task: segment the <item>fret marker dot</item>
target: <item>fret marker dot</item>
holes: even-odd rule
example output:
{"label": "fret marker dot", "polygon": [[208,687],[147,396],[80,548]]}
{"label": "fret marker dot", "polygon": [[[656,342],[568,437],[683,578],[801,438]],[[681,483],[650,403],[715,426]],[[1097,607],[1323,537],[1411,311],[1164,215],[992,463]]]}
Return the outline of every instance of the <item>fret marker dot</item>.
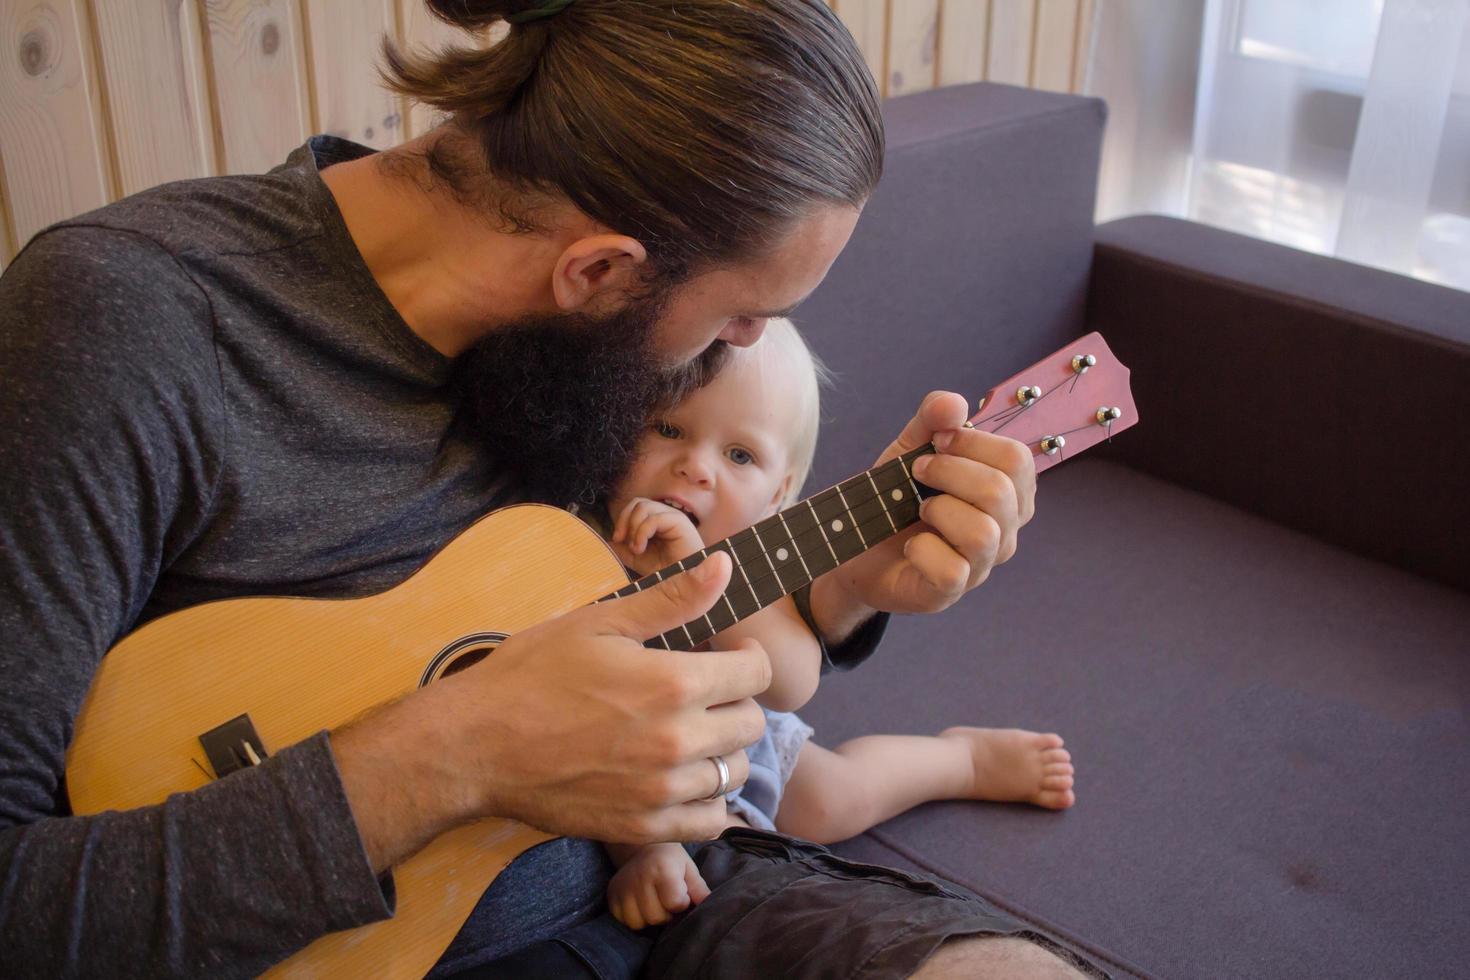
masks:
{"label": "fret marker dot", "polygon": [[844,526],[842,521],[839,519],[831,522],[831,529],[835,532],[841,532]]}
{"label": "fret marker dot", "polygon": [[894,489],[891,493],[892,499],[896,501],[901,500],[903,496],[902,490],[898,489]]}
{"label": "fret marker dot", "polygon": [[776,554],[777,559],[783,561],[788,558],[788,551],[784,548],[779,548]]}

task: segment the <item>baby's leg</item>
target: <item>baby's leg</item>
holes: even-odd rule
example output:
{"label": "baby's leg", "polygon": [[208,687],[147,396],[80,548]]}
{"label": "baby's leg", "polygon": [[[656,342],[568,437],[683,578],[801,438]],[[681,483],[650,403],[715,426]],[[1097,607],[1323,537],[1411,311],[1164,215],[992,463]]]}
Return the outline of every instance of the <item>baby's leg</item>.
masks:
{"label": "baby's leg", "polygon": [[1058,810],[1074,804],[1072,764],[1059,736],[1017,729],[950,728],[937,737],[882,735],[853,739],[829,751],[809,741],[802,749],[779,806],[776,823],[780,831],[822,844],[847,839],[921,803],[945,799],[973,799],[1030,803]]}

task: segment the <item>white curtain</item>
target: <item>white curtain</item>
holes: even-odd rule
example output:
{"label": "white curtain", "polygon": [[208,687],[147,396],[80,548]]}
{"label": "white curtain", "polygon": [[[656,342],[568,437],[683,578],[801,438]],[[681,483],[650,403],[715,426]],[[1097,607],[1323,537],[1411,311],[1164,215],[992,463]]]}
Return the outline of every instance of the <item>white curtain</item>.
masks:
{"label": "white curtain", "polygon": [[1193,126],[1205,0],[1095,0],[1083,92],[1105,98],[1109,109],[1100,171],[1097,216],[1099,222],[1138,213],[1162,213],[1180,217],[1185,214],[1192,153]]}
{"label": "white curtain", "polygon": [[[1190,40],[1182,9],[1200,10],[1199,2],[1178,6],[1154,0],[1100,0],[1087,89],[1127,108],[1121,115],[1135,131],[1108,134],[1099,218],[1146,210],[1170,213],[1278,242],[1470,290],[1470,0],[1203,0],[1200,36]],[[1140,95],[1150,74],[1154,85],[1193,92],[1192,122],[1145,104],[1159,96]],[[1154,180],[1118,180],[1119,167],[1134,177],[1149,170],[1126,159],[1143,153],[1153,163]],[[1199,53],[1193,78],[1177,52],[1191,47]],[[1159,172],[1160,154],[1186,162]],[[1173,65],[1173,76],[1160,75],[1159,65]]]}

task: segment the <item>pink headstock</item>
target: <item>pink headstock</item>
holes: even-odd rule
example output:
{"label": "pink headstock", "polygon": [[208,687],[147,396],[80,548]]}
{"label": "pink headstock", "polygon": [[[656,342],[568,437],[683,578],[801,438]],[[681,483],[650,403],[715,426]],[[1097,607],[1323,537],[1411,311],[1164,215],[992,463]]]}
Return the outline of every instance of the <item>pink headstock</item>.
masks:
{"label": "pink headstock", "polygon": [[1129,384],[1129,370],[1115,357],[1099,333],[1090,333],[991,389],[980,403],[980,410],[970,421],[975,428],[1008,436],[1027,444],[1033,451],[1037,473],[1134,425],[1138,419]]}

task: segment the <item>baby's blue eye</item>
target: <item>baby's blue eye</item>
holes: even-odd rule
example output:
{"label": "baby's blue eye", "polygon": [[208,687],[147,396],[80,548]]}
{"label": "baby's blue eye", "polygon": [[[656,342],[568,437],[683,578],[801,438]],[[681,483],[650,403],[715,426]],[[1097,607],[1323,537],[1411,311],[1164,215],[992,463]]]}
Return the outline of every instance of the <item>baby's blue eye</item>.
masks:
{"label": "baby's blue eye", "polygon": [[738,465],[744,466],[754,462],[755,458],[750,452],[742,448],[737,447],[731,449],[728,454],[730,459]]}
{"label": "baby's blue eye", "polygon": [[654,425],[654,429],[660,436],[670,439],[677,439],[681,434],[679,429],[667,421],[659,420]]}

